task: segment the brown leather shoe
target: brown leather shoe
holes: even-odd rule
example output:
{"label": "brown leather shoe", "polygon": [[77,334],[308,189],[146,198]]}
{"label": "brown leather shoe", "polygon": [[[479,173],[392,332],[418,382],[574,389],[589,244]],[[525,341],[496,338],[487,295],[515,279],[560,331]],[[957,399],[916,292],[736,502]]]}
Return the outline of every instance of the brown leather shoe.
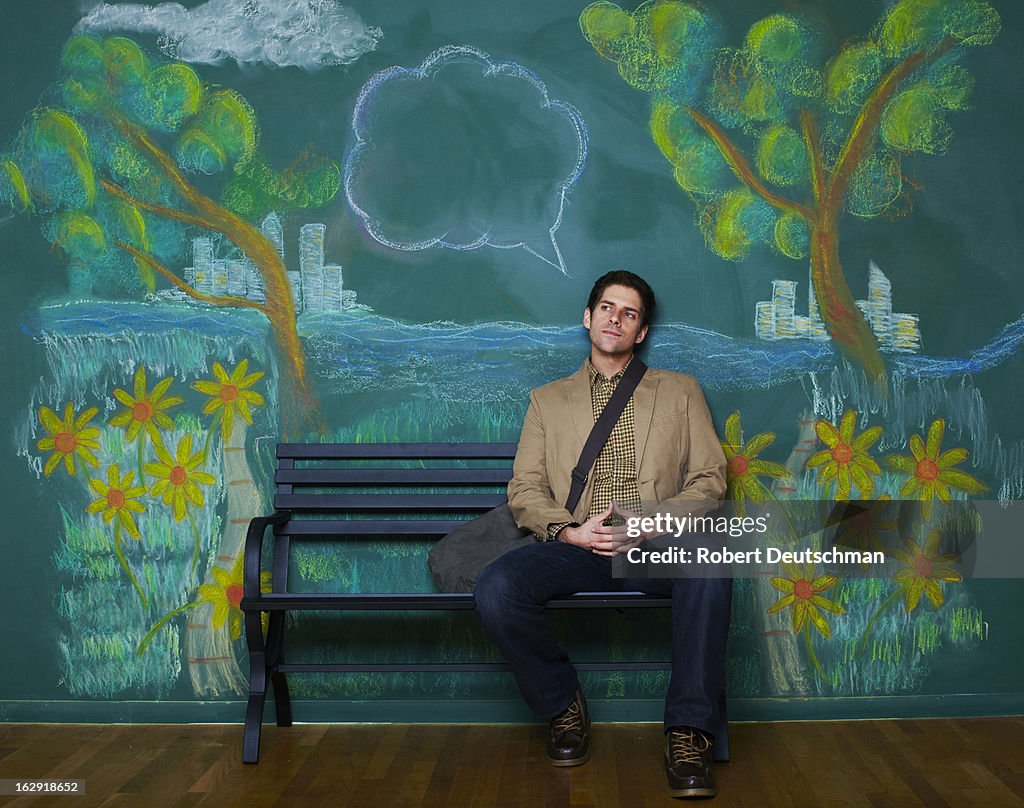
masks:
{"label": "brown leather shoe", "polygon": [[713,760],[712,737],[698,729],[691,727],[673,727],[666,735],[665,768],[671,796],[681,798],[714,797],[717,791],[711,769]]}
{"label": "brown leather shoe", "polygon": [[585,698],[578,685],[575,696],[571,704],[560,714],[551,720],[549,735],[546,747],[547,759],[554,766],[566,767],[580,765],[588,761],[590,756],[590,718]]}

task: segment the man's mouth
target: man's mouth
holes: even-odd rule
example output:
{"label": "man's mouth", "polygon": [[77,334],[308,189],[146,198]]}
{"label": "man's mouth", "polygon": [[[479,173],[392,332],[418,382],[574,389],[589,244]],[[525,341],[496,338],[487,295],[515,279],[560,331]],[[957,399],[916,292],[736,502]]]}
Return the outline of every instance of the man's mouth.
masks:
{"label": "man's mouth", "polygon": [[605,329],[601,332],[607,335],[618,337],[622,336],[621,332],[617,332],[609,329]]}

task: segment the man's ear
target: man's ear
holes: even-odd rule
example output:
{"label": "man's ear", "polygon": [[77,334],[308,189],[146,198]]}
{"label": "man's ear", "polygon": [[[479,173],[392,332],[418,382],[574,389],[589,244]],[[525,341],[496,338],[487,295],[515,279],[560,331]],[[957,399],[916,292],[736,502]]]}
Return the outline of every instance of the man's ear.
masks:
{"label": "man's ear", "polygon": [[585,310],[583,317],[583,324],[585,328],[589,329],[591,325],[591,312],[588,306]]}
{"label": "man's ear", "polygon": [[639,344],[643,342],[648,332],[649,326],[645,325],[640,330],[635,340],[635,344]]}

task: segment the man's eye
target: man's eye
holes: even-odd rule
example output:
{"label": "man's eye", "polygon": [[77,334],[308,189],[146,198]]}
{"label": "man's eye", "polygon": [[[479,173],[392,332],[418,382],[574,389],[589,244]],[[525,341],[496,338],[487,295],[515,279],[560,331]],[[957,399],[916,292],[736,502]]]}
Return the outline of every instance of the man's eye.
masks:
{"label": "man's eye", "polygon": [[627,311],[626,316],[630,318],[635,318],[636,316],[637,315],[633,312],[628,312]]}

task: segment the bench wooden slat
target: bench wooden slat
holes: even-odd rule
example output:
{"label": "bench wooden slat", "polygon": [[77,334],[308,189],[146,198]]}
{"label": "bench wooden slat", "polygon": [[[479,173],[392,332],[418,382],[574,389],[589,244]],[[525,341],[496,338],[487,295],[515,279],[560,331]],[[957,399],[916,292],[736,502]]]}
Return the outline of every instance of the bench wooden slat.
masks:
{"label": "bench wooden slat", "polygon": [[[243,598],[240,606],[242,610],[274,611],[292,609],[317,610],[475,610],[475,602],[472,594],[420,593],[266,593],[257,598]],[[646,608],[663,607],[671,604],[671,597],[634,592],[609,593],[598,592],[594,593],[579,593],[549,601],[546,607],[559,609],[574,608]]]}
{"label": "bench wooden slat", "polygon": [[328,511],[385,511],[394,513],[409,512],[454,511],[480,512],[496,508],[507,500],[505,494],[323,494],[311,493],[307,494],[278,494],[274,499],[274,507],[279,510]]}
{"label": "bench wooden slat", "polygon": [[275,476],[277,485],[290,484],[294,486],[311,485],[375,485],[379,486],[404,485],[506,485],[512,478],[512,468],[465,468],[437,469],[352,468],[342,469],[307,468],[279,470]]}
{"label": "bench wooden slat", "polygon": [[[302,672],[435,672],[441,673],[462,672],[501,672],[510,670],[508,663],[494,662],[463,663],[452,662],[444,663],[281,663],[275,669],[281,673]],[[577,670],[590,671],[625,671],[670,670],[672,666],[671,661],[627,661],[607,663],[597,662],[573,662],[574,666]]]}
{"label": "bench wooden slat", "polygon": [[465,521],[445,519],[371,520],[351,520],[291,519],[284,525],[274,530],[278,535],[305,536],[421,536],[427,538],[434,538],[446,535]]}
{"label": "bench wooden slat", "polygon": [[425,459],[511,459],[516,455],[517,443],[409,443],[379,444],[305,444],[283,443],[277,445],[277,458],[332,460],[330,459],[385,459],[392,458]]}

